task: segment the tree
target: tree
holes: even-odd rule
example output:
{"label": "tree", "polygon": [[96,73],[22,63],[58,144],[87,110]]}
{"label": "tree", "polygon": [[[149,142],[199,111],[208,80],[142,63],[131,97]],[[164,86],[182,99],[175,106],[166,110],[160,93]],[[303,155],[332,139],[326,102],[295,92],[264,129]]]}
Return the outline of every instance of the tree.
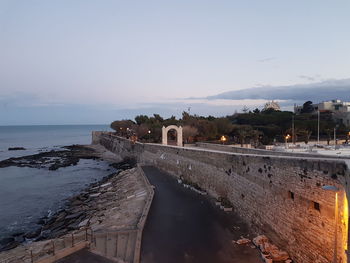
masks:
{"label": "tree", "polygon": [[190,143],[193,142],[194,137],[197,135],[198,135],[198,129],[196,127],[188,126],[187,125],[183,127],[183,139],[184,139],[186,143]]}
{"label": "tree", "polygon": [[149,117],[146,115],[139,115],[135,117],[135,120],[138,125],[142,125],[141,124],[149,122]]}
{"label": "tree", "polygon": [[301,111],[301,113],[312,113],[314,110],[314,108],[312,104],[313,104],[312,101],[306,101],[303,105],[303,107]]}
{"label": "tree", "polygon": [[246,113],[250,110],[249,109],[245,104],[242,109],[243,114],[244,113]]}
{"label": "tree", "polygon": [[253,113],[258,114],[260,113],[260,110],[257,108],[253,110]]}
{"label": "tree", "polygon": [[298,136],[302,137],[300,138],[306,143],[304,144],[308,144],[310,137],[312,133],[313,132],[305,129],[298,129],[297,132]]}
{"label": "tree", "polygon": [[207,140],[210,139],[214,139],[216,138],[218,134],[216,125],[212,122],[207,120],[198,120],[195,127],[198,129],[199,136],[202,137]]}
{"label": "tree", "polygon": [[116,133],[122,136],[128,135],[127,134],[128,130],[132,128],[134,124],[134,122],[130,120],[121,120],[117,121],[113,121],[110,126],[112,129],[116,131]]}
{"label": "tree", "polygon": [[154,115],[154,119],[159,122],[161,123],[165,120],[158,114],[152,114]]}
{"label": "tree", "polygon": [[245,143],[246,143],[246,138],[250,137],[253,133],[253,129],[252,126],[248,125],[235,125],[233,129],[233,134],[237,137],[239,142],[241,145],[242,148]]}
{"label": "tree", "polygon": [[145,124],[147,123],[142,123],[141,125],[137,125],[136,132],[136,133],[138,137],[138,138],[143,139],[146,137],[148,139],[150,139],[150,135],[149,131],[150,131],[149,125]]}
{"label": "tree", "polygon": [[233,126],[230,120],[222,117],[223,118],[218,118],[214,119],[214,122],[217,128],[219,135],[226,135],[232,132],[233,128]]}

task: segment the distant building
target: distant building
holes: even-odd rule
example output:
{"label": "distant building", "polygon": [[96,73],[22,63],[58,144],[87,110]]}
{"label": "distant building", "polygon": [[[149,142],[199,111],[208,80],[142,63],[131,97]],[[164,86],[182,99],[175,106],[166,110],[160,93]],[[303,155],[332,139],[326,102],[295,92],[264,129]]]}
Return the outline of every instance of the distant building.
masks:
{"label": "distant building", "polygon": [[[311,113],[316,114],[317,114],[318,111],[323,112],[327,112],[332,113],[332,115],[335,121],[336,121],[340,124],[344,124],[346,126],[350,127],[350,102],[344,102],[338,99],[336,100],[327,101],[316,104],[311,104],[312,109]],[[303,106],[294,106],[294,113],[299,114],[303,112],[304,108]]]}
{"label": "distant building", "polygon": [[272,109],[276,111],[280,111],[280,105],[276,102],[272,100],[272,101],[267,102],[264,106],[264,110],[266,111],[267,110]]}

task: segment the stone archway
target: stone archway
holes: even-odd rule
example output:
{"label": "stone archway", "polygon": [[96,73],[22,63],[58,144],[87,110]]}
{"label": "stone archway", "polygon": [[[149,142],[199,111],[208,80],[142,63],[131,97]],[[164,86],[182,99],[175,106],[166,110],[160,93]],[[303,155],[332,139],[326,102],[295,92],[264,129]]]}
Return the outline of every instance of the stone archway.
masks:
{"label": "stone archway", "polygon": [[163,126],[162,129],[162,144],[167,146],[168,142],[167,136],[169,131],[173,129],[177,132],[177,146],[183,147],[183,130],[182,126],[178,126],[180,127],[173,125],[171,125],[167,127]]}

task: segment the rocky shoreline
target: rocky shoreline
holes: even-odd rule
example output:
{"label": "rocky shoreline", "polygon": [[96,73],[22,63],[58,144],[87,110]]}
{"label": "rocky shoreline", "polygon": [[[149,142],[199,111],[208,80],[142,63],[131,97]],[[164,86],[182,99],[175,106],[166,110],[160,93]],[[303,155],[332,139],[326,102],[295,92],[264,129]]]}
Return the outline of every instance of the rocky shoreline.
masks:
{"label": "rocky shoreline", "polygon": [[[114,178],[117,178],[120,173],[125,170],[131,169],[136,164],[131,160],[127,160],[117,163],[112,163],[109,165],[117,171],[102,178],[100,181],[92,183],[80,193],[68,199],[64,208],[58,211],[54,215],[43,217],[36,223],[38,226],[36,230],[25,233],[23,232],[15,233],[10,236],[0,238],[0,252],[10,250],[18,246],[23,243],[45,240],[58,237],[66,234],[71,231],[81,228],[89,224],[89,220],[98,209],[98,204],[95,203],[95,199],[101,194],[100,188],[106,187],[111,183],[106,183]],[[100,153],[94,149],[88,146],[73,145],[64,147],[67,150],[46,152],[17,158],[11,158],[0,162],[0,168],[11,166],[39,168],[53,170],[72,165],[76,165],[80,159],[101,159]]]}
{"label": "rocky shoreline", "polygon": [[23,167],[27,167],[41,169],[45,168],[51,170],[56,170],[60,168],[75,165],[79,162],[80,159],[98,159],[100,158],[97,152],[92,148],[87,146],[79,145],[63,146],[61,150],[53,150],[36,154],[19,157],[15,157],[0,161],[0,168],[11,167],[9,166]]}
{"label": "rocky shoreline", "polygon": [[[42,232],[48,233],[46,238],[41,235],[32,241],[37,240],[37,242],[25,242],[12,249],[0,253],[0,261],[15,263],[22,262],[31,262],[60,254],[61,256],[76,245],[78,247],[86,245],[87,236],[98,235],[105,233],[114,233],[128,229],[137,229],[143,217],[144,210],[149,201],[150,193],[149,187],[140,168],[130,168],[133,166],[128,161],[113,165],[119,167],[118,171],[112,175],[107,176],[102,180],[97,183],[92,184],[79,194],[71,198],[68,206],[51,217],[41,227]],[[130,244],[130,249],[136,249],[136,244]],[[98,250],[98,245],[93,248]]]}

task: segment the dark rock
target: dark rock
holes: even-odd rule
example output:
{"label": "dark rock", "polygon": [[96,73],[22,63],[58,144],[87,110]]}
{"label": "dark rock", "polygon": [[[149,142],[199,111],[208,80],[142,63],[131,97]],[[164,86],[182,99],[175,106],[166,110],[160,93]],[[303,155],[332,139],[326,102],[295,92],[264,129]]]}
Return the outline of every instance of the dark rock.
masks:
{"label": "dark rock", "polygon": [[38,237],[40,235],[41,231],[41,229],[39,228],[34,231],[30,232],[29,232],[24,235],[24,237],[28,239],[32,239]]}
{"label": "dark rock", "polygon": [[50,234],[50,238],[57,238],[66,234],[68,231],[67,229],[60,229],[62,230],[56,231]]}
{"label": "dark rock", "polygon": [[17,247],[20,243],[16,241],[13,241],[5,245],[1,246],[0,247],[0,252],[3,251],[11,250],[12,249]]}
{"label": "dark rock", "polygon": [[67,220],[68,219],[72,219],[79,218],[82,214],[83,216],[83,212],[79,212],[66,216],[65,220],[66,219]]}
{"label": "dark rock", "polygon": [[79,228],[79,225],[80,221],[76,221],[78,222],[75,222],[67,226],[68,229],[70,230],[74,230]]}
{"label": "dark rock", "polygon": [[82,204],[83,204],[83,202],[77,199],[75,200],[70,204],[73,206],[78,206]]}
{"label": "dark rock", "polygon": [[23,147],[9,147],[8,150],[9,151],[25,150],[27,150]]}
{"label": "dark rock", "polygon": [[65,223],[64,221],[60,221],[60,222],[55,223],[50,226],[50,230],[52,231],[56,231],[61,229],[65,227]]}

